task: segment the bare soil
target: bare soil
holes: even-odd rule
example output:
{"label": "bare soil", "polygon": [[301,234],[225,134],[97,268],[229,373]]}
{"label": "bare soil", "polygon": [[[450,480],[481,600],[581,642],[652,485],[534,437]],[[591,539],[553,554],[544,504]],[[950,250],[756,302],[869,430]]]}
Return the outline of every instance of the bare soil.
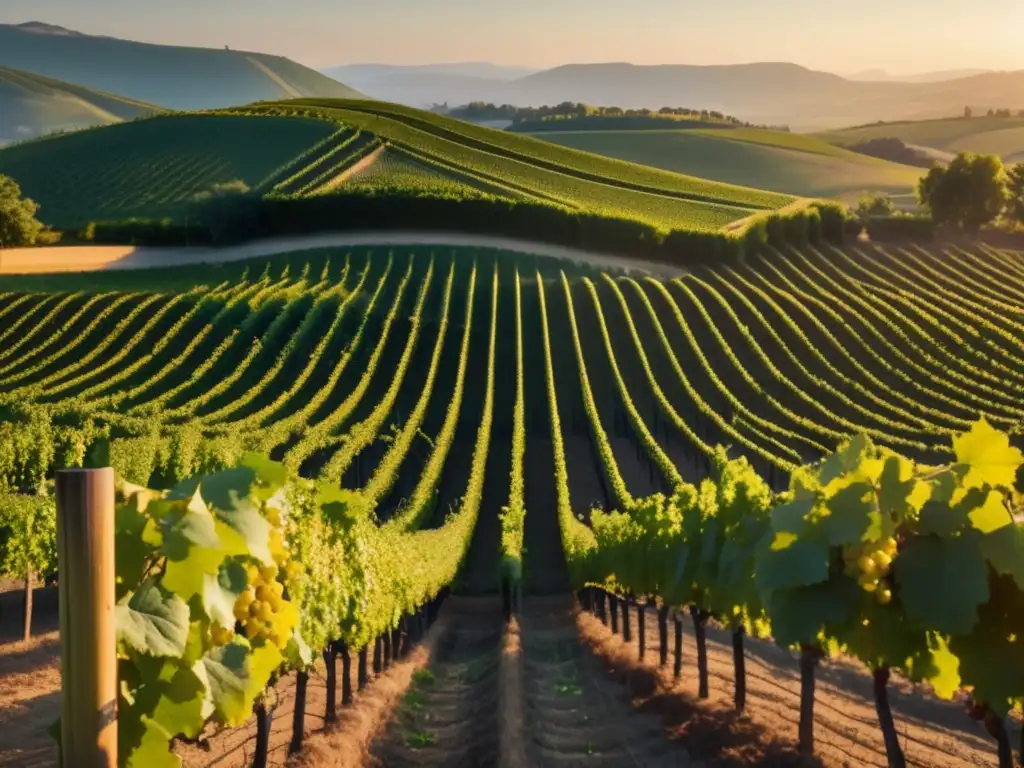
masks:
{"label": "bare soil", "polygon": [[223,248],[201,247],[68,246],[10,249],[0,249],[0,274],[32,274],[178,266],[236,261],[297,251],[340,246],[400,246],[441,245],[500,249],[566,260],[602,268],[674,277],[684,271],[670,265],[624,258],[532,241],[458,233],[418,232],[352,232],[265,239]]}
{"label": "bare soil", "polygon": [[499,687],[502,645],[502,617],[500,600],[492,597],[451,597],[446,603],[450,623],[430,664],[399,703],[392,718],[371,748],[371,756],[366,765],[393,768],[404,766],[470,766],[485,768],[499,765]]}
{"label": "bare soil", "polygon": [[522,637],[526,723],[524,739],[530,765],[557,768],[580,766],[648,767],[696,765],[682,741],[671,736],[657,714],[644,712],[632,706],[628,690],[608,674],[601,660],[580,643],[572,597],[562,596],[524,598],[520,624]]}
{"label": "bare soil", "polygon": [[[748,687],[746,716],[737,716],[733,708],[734,676],[731,634],[713,627],[708,628],[710,699],[698,700],[696,650],[692,622],[684,616],[683,663],[681,680],[672,679],[673,626],[669,624],[669,664],[659,669],[657,616],[651,608],[646,613],[646,656],[640,663],[636,614],[632,613],[632,642],[626,643],[590,614],[582,611],[578,619],[581,638],[633,692],[634,702],[640,709],[661,713],[668,728],[676,730],[695,755],[723,765],[771,764],[804,765],[794,753],[799,715],[799,669],[796,657],[774,644],[746,639],[746,659]],[[871,677],[855,660],[842,658],[824,663],[818,668],[815,708],[816,761],[810,765],[853,767],[887,765],[882,735],[875,715]],[[963,705],[940,701],[920,687],[895,678],[890,685],[890,700],[908,767],[997,766],[995,744],[980,725],[967,717]],[[1011,733],[1011,743],[1019,744],[1019,734]]]}

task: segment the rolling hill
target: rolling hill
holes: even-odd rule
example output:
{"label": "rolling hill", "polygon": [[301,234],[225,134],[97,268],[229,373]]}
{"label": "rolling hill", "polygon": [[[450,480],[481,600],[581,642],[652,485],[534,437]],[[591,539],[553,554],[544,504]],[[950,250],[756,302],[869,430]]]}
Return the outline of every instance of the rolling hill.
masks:
{"label": "rolling hill", "polygon": [[350,98],[361,96],[358,92],[320,73],[282,57],[250,52],[147,44],[113,38],[86,35],[56,26],[32,22],[19,25],[0,25],[0,66],[23,70],[174,109],[187,110],[217,108],[263,100],[308,96]]}
{"label": "rolling hill", "polygon": [[879,138],[897,138],[909,145],[915,145],[949,153],[965,151],[1000,155],[1006,162],[1024,162],[1024,117],[982,117],[955,118],[921,121],[909,121],[873,124],[819,133],[818,137],[833,144],[848,145]]}
{"label": "rolling hill", "polygon": [[712,231],[758,212],[780,208],[794,201],[789,195],[692,177],[574,150],[527,136],[494,130],[410,108],[380,102],[313,99],[261,104],[216,115],[169,115],[0,150],[0,171],[16,179],[30,197],[42,203],[42,220],[59,228],[76,228],[90,221],[146,217],[184,217],[190,199],[213,185],[239,179],[261,192],[298,197],[350,191],[388,194],[399,191],[467,196],[491,195],[636,220],[666,230],[680,228]]}
{"label": "rolling hill", "polygon": [[663,66],[640,66],[621,64],[568,65],[539,73],[511,82],[500,100],[519,105],[557,104],[566,101],[634,108],[670,105],[715,109],[750,122],[765,124],[786,124],[798,130],[817,130],[876,120],[900,120],[936,118],[962,112],[964,105],[970,105],[976,112],[994,108],[1024,108],[1024,71],[983,74],[936,83],[858,82],[789,63],[762,63],[716,66],[667,65]]}
{"label": "rolling hill", "polygon": [[[788,125],[796,130],[811,131],[881,120],[923,120],[958,114],[968,104],[978,112],[1001,108],[1024,109],[1024,72],[984,72],[963,77],[963,72],[949,72],[950,77],[916,78],[914,82],[891,80],[883,82],[851,79],[789,63],[760,63],[708,66],[682,65],[639,66],[625,63],[570,64],[512,79],[487,73],[484,69],[455,72],[432,71],[428,68],[379,68],[371,79],[360,80],[367,71],[350,70],[358,86],[372,97],[420,107],[436,103],[461,104],[474,100],[525,107],[571,102],[628,108],[658,108],[668,105],[721,111],[756,124]],[[340,76],[348,77],[344,70],[330,70]]]}
{"label": "rolling hill", "polygon": [[506,88],[509,82],[534,73],[539,70],[515,67],[505,67],[484,62],[468,62],[464,63],[403,66],[376,64],[351,64],[324,70],[324,74],[343,82],[375,98],[421,108],[446,103],[453,106],[477,100],[490,100]]}
{"label": "rolling hill", "polygon": [[9,142],[35,137],[47,133],[116,123],[142,116],[162,112],[160,107],[18,70],[0,67],[0,146]]}
{"label": "rolling hill", "polygon": [[606,130],[580,131],[546,131],[535,135],[539,138],[573,148],[726,183],[776,190],[798,196],[838,198],[849,202],[865,191],[881,191],[897,196],[910,194],[923,170],[857,154],[809,136],[756,129],[731,129],[723,128],[632,131]]}

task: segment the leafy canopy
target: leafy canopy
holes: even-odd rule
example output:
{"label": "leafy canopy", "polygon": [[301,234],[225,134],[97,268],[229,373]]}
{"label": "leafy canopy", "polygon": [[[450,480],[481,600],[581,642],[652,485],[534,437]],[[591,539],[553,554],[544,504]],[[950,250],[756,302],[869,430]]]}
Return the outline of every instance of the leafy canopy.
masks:
{"label": "leafy canopy", "polygon": [[0,173],[0,248],[27,246],[34,245],[44,228],[42,223],[35,218],[40,206],[32,200],[23,197],[20,186],[12,179]]}

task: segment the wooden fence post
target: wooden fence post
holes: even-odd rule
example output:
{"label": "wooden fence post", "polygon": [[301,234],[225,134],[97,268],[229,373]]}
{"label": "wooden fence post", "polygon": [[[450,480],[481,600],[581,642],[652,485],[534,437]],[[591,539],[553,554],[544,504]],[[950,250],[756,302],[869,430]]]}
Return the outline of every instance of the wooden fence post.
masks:
{"label": "wooden fence post", "polygon": [[61,749],[63,765],[85,768],[117,768],[117,670],[116,651],[114,529],[114,471],[109,468],[60,471],[56,473],[57,541],[58,549],[60,638],[62,679],[61,704]]}

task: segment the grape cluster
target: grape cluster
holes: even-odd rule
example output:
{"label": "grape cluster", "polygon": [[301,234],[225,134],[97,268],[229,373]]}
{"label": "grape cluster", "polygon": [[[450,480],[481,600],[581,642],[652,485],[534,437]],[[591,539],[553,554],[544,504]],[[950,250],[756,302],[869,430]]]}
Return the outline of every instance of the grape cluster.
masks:
{"label": "grape cluster", "polygon": [[279,510],[270,506],[264,513],[272,527],[269,534],[269,544],[274,563],[270,565],[259,565],[251,563],[246,566],[248,586],[238,597],[234,606],[234,615],[248,639],[262,638],[282,650],[287,646],[291,628],[289,621],[281,621],[281,614],[286,604],[285,584],[297,578],[302,570],[299,564],[291,560],[282,531],[282,519]]}
{"label": "grape cluster", "polygon": [[894,538],[890,537],[880,541],[845,546],[843,550],[846,575],[857,579],[858,583],[866,592],[873,593],[880,604],[885,605],[890,603],[893,595],[888,583],[892,561],[898,550],[898,544]]}

